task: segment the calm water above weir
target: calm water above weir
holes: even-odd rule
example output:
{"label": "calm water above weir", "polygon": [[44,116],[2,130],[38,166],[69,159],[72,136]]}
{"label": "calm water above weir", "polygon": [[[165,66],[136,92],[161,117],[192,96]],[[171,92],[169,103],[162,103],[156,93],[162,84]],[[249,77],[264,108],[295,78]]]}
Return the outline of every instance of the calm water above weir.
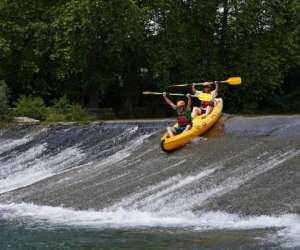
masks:
{"label": "calm water above weir", "polygon": [[225,115],[213,129],[204,138],[198,138],[183,148],[171,154],[163,153],[159,147],[160,136],[168,121],[126,122],[80,125],[23,126],[0,130],[0,249],[300,249],[300,116],[237,117]]}

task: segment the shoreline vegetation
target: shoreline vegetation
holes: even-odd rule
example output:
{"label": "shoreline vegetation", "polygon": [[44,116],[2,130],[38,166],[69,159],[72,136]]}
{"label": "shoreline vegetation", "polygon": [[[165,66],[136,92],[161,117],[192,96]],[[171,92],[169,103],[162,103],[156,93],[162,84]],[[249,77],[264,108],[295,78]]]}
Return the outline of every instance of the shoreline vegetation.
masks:
{"label": "shoreline vegetation", "polygon": [[[51,109],[50,114],[34,112],[31,114],[50,120],[72,120],[77,113],[85,116],[81,108],[94,111],[107,109],[107,116],[116,117],[167,117],[171,114],[161,97],[144,97],[141,91],[166,91],[169,85],[222,80],[235,75],[243,78],[243,85],[236,87],[222,85],[220,94],[224,99],[224,111],[230,113],[283,113],[300,112],[300,15],[300,0],[280,1],[264,1],[258,0],[236,1],[220,0],[204,1],[181,1],[167,0],[141,1],[133,0],[111,1],[47,1],[12,0],[0,2],[0,81],[6,85],[7,99],[4,106],[0,106],[0,114],[8,106],[14,109],[19,101],[28,102],[28,98],[34,98],[37,106],[44,104],[47,110]],[[73,111],[62,113],[52,112],[56,101],[65,96],[69,98]],[[177,88],[175,92],[190,93],[191,88]]]}
{"label": "shoreline vegetation", "polygon": [[[7,87],[4,81],[0,81],[0,128],[10,127],[22,124],[31,125],[44,125],[46,126],[52,124],[87,124],[95,122],[97,123],[106,122],[117,122],[122,121],[129,122],[149,121],[154,120],[159,121],[168,120],[171,122],[176,119],[173,113],[156,115],[148,116],[150,115],[145,116],[143,111],[139,116],[129,116],[125,114],[118,114],[111,108],[107,108],[90,111],[80,105],[81,104],[72,103],[66,95],[58,99],[51,102],[51,105],[46,105],[43,99],[39,97],[25,96],[20,97],[14,105],[14,108],[10,108],[8,104],[8,96]],[[292,115],[298,113],[277,113],[260,111],[262,112],[250,113],[243,113],[229,114],[231,115],[254,116],[279,115]]]}
{"label": "shoreline vegetation", "polygon": [[[107,122],[118,122],[122,121],[127,122],[154,121],[162,121],[167,120],[171,122],[176,119],[173,113],[162,113],[158,115],[144,115],[145,110],[140,113],[142,114],[135,116],[131,116],[124,114],[119,114],[111,108],[98,109],[90,111],[79,104],[72,103],[66,95],[58,99],[51,102],[51,105],[47,106],[42,98],[39,97],[25,96],[20,97],[16,103],[14,108],[10,108],[8,104],[7,88],[5,82],[1,80],[0,85],[0,128],[10,127],[24,124],[29,125],[42,125],[46,126],[52,124],[83,124]],[[248,113],[244,112],[228,114],[227,115],[257,116],[280,115],[282,116],[287,115],[295,115],[298,113],[282,113],[266,112],[262,111],[254,113]]]}
{"label": "shoreline vegetation", "polygon": [[[144,115],[147,110],[141,110],[133,113],[138,114],[134,116],[126,114],[119,114],[111,108],[97,109],[90,111],[79,104],[72,103],[66,95],[51,102],[51,105],[47,106],[42,98],[29,96],[21,96],[14,105],[14,108],[10,108],[8,104],[8,97],[6,85],[4,81],[0,81],[0,127],[4,127],[13,126],[19,124],[39,124],[46,125],[56,123],[79,123],[81,124],[93,122],[113,121],[124,120],[130,121],[158,119],[175,119],[174,114],[172,113],[165,113],[148,115]],[[257,116],[266,115],[272,115],[276,114],[283,115],[289,113],[282,113],[266,112],[262,109],[260,112],[252,113],[243,112],[232,114],[233,115]],[[297,114],[296,112],[292,114]]]}

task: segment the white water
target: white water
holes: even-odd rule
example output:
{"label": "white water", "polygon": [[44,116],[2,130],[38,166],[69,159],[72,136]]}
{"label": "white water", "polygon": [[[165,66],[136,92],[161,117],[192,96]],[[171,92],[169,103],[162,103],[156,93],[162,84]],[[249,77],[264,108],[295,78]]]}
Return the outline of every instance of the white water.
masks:
{"label": "white water", "polygon": [[174,227],[179,228],[189,228],[196,231],[219,230],[227,229],[228,230],[239,230],[260,229],[277,228],[277,232],[271,235],[267,240],[279,243],[285,247],[295,247],[300,246],[300,219],[299,215],[293,214],[287,214],[279,216],[251,216],[243,217],[238,215],[221,212],[208,212],[197,214],[189,212],[183,212],[175,216],[168,216],[157,213],[144,212],[137,210],[126,210],[122,209],[112,210],[76,210],[59,207],[41,206],[23,203],[17,204],[12,203],[10,204],[0,204],[0,218],[10,221],[25,221],[27,225],[32,224],[37,225],[41,225],[49,224],[55,226],[69,226],[95,228],[101,229],[110,228],[148,228],[155,227],[170,228]]}
{"label": "white water", "polygon": [[[225,193],[238,187],[250,179],[275,167],[299,153],[298,151],[290,151],[276,156],[263,158],[264,154],[261,156],[263,161],[268,160],[259,167],[246,172],[238,178],[233,178],[227,179],[222,183],[215,187],[199,193],[189,193],[181,194],[177,191],[194,182],[198,182],[223,168],[223,166],[216,167],[204,170],[193,176],[173,176],[132,196],[127,197],[121,202],[110,208],[99,210],[76,210],[68,208],[59,207],[41,206],[25,203],[0,204],[0,218],[5,220],[22,221],[32,225],[47,224],[52,225],[96,228],[100,229],[109,228],[147,228],[155,227],[168,228],[172,227],[181,228],[189,228],[196,231],[207,230],[239,230],[260,229],[277,228],[276,232],[269,235],[265,241],[271,241],[280,244],[284,247],[300,247],[300,219],[299,215],[291,214],[284,214],[280,216],[249,216],[245,217],[220,211],[218,212],[205,212],[195,213],[191,212],[191,208],[195,203],[199,204],[203,203],[208,199]],[[127,153],[121,153],[119,160],[123,157],[128,157]],[[136,208],[142,204],[142,209]],[[139,144],[140,140],[135,143]],[[105,165],[108,161],[104,161]]]}
{"label": "white water", "polygon": [[[188,185],[196,181],[199,181],[204,178],[215,172],[218,168],[213,168],[202,171],[193,176],[184,177],[180,175],[172,177],[154,186],[152,186],[141,192],[128,198],[125,198],[122,202],[118,204],[113,207],[119,207],[128,206],[130,203],[134,208],[142,206],[148,211],[159,210],[163,210],[166,204],[170,203],[170,199],[163,198],[170,194],[174,195],[174,191],[175,192]],[[182,210],[182,206],[179,206],[179,209]],[[184,197],[184,201],[185,199],[188,197]],[[147,198],[141,198],[146,197]]]}
{"label": "white water", "polygon": [[[158,183],[125,198],[120,202],[109,208],[101,210],[77,210],[60,207],[41,206],[25,203],[0,204],[0,219],[16,221],[20,220],[30,224],[44,224],[81,227],[106,228],[167,227],[191,228],[195,230],[239,230],[277,228],[276,234],[272,234],[267,240],[278,242],[285,247],[300,247],[300,216],[293,214],[284,214],[280,216],[254,216],[244,217],[234,214],[230,214],[223,212],[211,212],[195,213],[191,212],[194,206],[200,207],[212,198],[221,196],[243,185],[257,176],[266,172],[299,155],[299,151],[280,152],[270,156],[266,151],[255,159],[255,164],[251,161],[242,165],[237,169],[233,171],[231,177],[226,179],[219,183],[202,189],[192,188],[195,184],[200,183],[218,171],[224,169],[224,165],[215,165],[189,175],[178,175],[172,176]],[[0,194],[26,186],[68,170],[69,166],[80,167],[75,165],[84,155],[77,147],[69,148],[53,156],[42,156],[48,144],[42,144],[32,148],[18,156],[13,160],[8,161],[0,157],[0,175],[4,179],[0,179]],[[125,148],[101,161],[86,167],[95,169],[95,171],[102,173],[108,169],[114,164],[121,163],[117,167],[126,167],[126,159],[152,134],[147,134],[126,143]],[[185,162],[185,160],[174,163],[166,168],[177,167]],[[135,133],[137,129],[133,128],[129,133]],[[118,175],[112,178],[119,178]]]}
{"label": "white water", "polygon": [[21,139],[15,140],[0,140],[1,146],[0,150],[0,154],[11,149],[26,143],[30,141],[32,138],[28,136]]}
{"label": "white water", "polygon": [[47,130],[47,128],[45,128],[38,131],[31,134],[32,135],[27,135],[22,138],[13,140],[11,139],[0,139],[0,154],[4,153],[5,152],[15,148],[18,146],[20,146],[29,142],[36,136]]}
{"label": "white water", "polygon": [[[224,168],[224,165],[213,166],[192,175],[183,176],[181,175],[173,176],[153,186],[148,187],[129,197],[124,198],[121,202],[111,207],[111,209],[122,207],[126,208],[130,207],[136,209],[138,208],[144,211],[153,212],[159,211],[162,213],[175,215],[183,211],[190,211],[195,207],[199,208],[207,203],[210,199],[221,196],[233,190],[237,189],[242,185],[259,175],[271,170],[276,167],[280,167],[280,164],[300,154],[300,150],[292,150],[283,153],[279,152],[277,154],[269,156],[265,152],[258,156],[256,165],[252,162],[246,163],[237,169],[232,171],[229,177],[220,183],[198,190],[196,185],[202,182],[200,181],[205,181],[207,177]],[[185,189],[184,193],[179,192]]]}
{"label": "white water", "polygon": [[[9,162],[1,165],[1,169],[5,170],[11,167],[15,167],[11,170],[13,173],[0,180],[0,194],[30,185],[37,182],[55,175],[63,172],[81,159],[83,155],[78,148],[74,147],[75,148],[68,148],[64,150],[57,154],[50,157],[46,156],[47,157],[36,158],[44,149],[40,150],[40,148],[32,150],[32,154],[26,154],[26,152],[18,157],[14,163]],[[25,161],[21,160],[24,156]]]}
{"label": "white water", "polygon": [[[132,141],[127,142],[123,149],[118,151],[114,154],[110,156],[104,160],[99,163],[98,163],[94,166],[98,167],[100,165],[104,168],[111,165],[112,163],[116,164],[115,163],[122,161],[126,158],[130,156],[137,148],[142,145],[145,139],[149,138],[152,134],[145,134],[136,139],[130,140]],[[136,131],[135,129],[134,132]]]}
{"label": "white water", "polygon": [[30,167],[35,164],[35,163],[42,154],[47,148],[47,144],[39,144],[21,153],[16,152],[14,157],[7,159],[4,157],[0,158],[0,166],[1,164],[0,173],[0,178],[5,178],[17,172],[22,171],[22,170]]}
{"label": "white water", "polygon": [[[81,165],[76,163],[84,157],[84,153],[77,147],[72,147],[61,151],[57,154],[49,156],[50,155],[41,155],[47,150],[47,144],[42,144],[33,147],[22,153],[17,155],[14,159],[7,160],[4,158],[0,158],[0,194],[1,194],[24,187],[45,179],[67,171],[68,169],[81,167]],[[97,171],[101,171],[112,164],[122,161],[131,155],[133,151],[137,149],[142,144],[144,140],[153,134],[147,134],[130,141],[124,146],[124,149],[120,150],[96,164],[82,165],[85,167],[92,167],[97,169]],[[139,127],[134,127],[125,131],[122,135],[123,136],[136,133]]]}

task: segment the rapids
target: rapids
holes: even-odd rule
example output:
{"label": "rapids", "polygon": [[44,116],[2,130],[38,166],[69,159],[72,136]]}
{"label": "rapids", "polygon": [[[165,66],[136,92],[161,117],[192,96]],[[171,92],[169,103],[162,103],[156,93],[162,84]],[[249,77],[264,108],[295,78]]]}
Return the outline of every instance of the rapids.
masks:
{"label": "rapids", "polygon": [[179,230],[189,230],[194,233],[218,230],[240,231],[272,229],[259,240],[290,248],[300,247],[300,116],[257,116],[249,117],[225,115],[205,137],[197,138],[181,149],[169,154],[164,153],[159,146],[160,137],[166,124],[170,124],[170,120],[144,121],[121,121],[85,124],[23,125],[0,130],[0,221],[33,225],[107,229],[171,228]]}

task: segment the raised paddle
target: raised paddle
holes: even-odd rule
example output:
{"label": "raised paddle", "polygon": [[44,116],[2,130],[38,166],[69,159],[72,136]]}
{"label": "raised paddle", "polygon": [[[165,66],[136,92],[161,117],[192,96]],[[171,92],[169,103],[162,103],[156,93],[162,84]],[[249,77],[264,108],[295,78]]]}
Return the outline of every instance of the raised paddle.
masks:
{"label": "raised paddle", "polygon": [[[189,95],[192,97],[198,98],[199,100],[204,101],[210,101],[212,100],[212,96],[211,95],[206,93],[203,93],[199,95]],[[141,92],[145,95],[163,95],[163,93],[159,92],[145,91],[143,92]],[[179,96],[183,97],[187,95],[186,94],[176,93],[166,93],[167,95],[172,96]]]}
{"label": "raised paddle", "polygon": [[[143,91],[145,92],[141,92],[145,95],[163,95],[163,93],[159,92]],[[166,93],[167,95],[172,96],[186,96],[185,94],[177,93]],[[196,96],[190,95],[192,96],[190,97],[198,97]]]}
{"label": "raised paddle", "polygon": [[240,77],[231,77],[226,80],[222,81],[206,82],[199,83],[185,84],[171,85],[167,87],[183,87],[190,86],[194,84],[195,85],[206,85],[216,83],[227,83],[231,85],[238,85],[242,83],[240,82],[242,82]]}

